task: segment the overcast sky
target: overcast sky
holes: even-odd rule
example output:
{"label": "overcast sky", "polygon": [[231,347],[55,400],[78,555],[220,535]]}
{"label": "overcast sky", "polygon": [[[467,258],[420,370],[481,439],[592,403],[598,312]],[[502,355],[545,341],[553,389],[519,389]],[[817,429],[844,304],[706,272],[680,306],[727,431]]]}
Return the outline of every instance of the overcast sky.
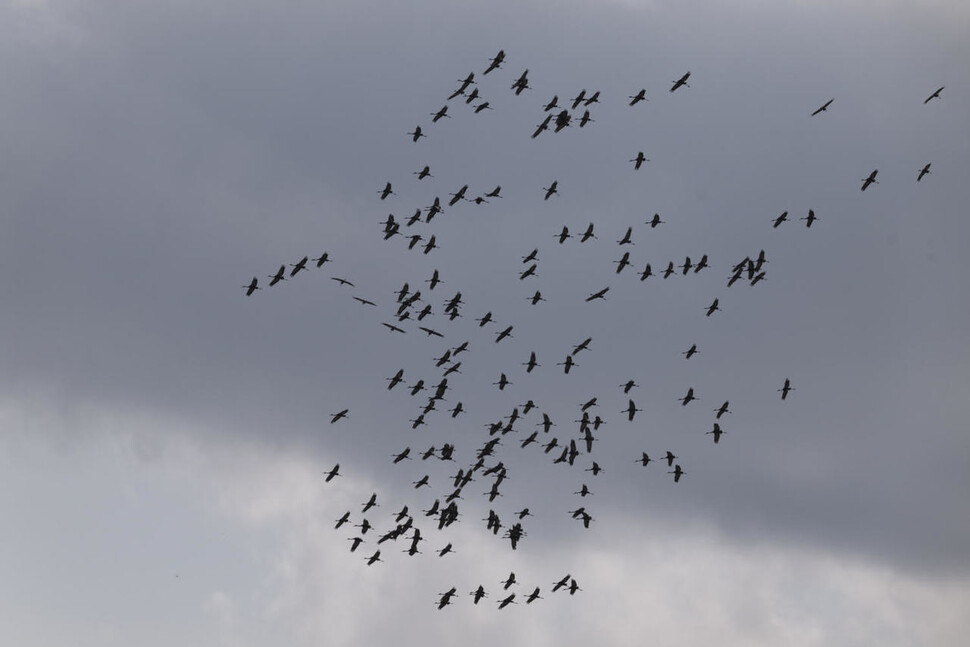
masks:
{"label": "overcast sky", "polygon": [[[462,644],[557,645],[608,644],[964,645],[970,635],[970,292],[966,286],[970,160],[970,9],[962,2],[597,2],[171,2],[14,0],[0,5],[0,336],[0,643],[27,645],[262,645]],[[421,512],[453,490],[452,477],[489,438],[487,425],[535,401],[485,463],[509,469],[495,502],[485,496],[495,478],[478,474],[462,493],[459,522],[442,531]],[[567,110],[581,90],[600,93],[587,123],[530,138],[554,94]],[[442,379],[434,358],[466,341],[444,401],[411,430],[431,391],[409,396],[408,387]],[[595,396],[603,425],[572,467],[552,462],[579,432],[580,406]],[[375,545],[406,504],[422,534],[421,555],[407,556],[408,537]],[[430,223],[404,224],[412,214],[466,186],[469,199],[501,187],[501,197],[446,206]],[[764,281],[727,286],[734,264],[765,250]],[[276,269],[326,252],[332,261],[269,287]],[[396,294],[404,282],[422,295],[410,320],[395,322]],[[358,528],[333,526],[345,511],[376,526],[356,553],[348,550]],[[666,265],[706,256],[709,268],[661,278]],[[526,506],[525,536],[515,552],[502,534]],[[666,462],[636,463],[642,451],[657,459],[671,450],[685,475],[675,484]],[[420,243],[381,235],[389,212]],[[481,98],[448,97],[472,71]],[[723,401],[731,402],[718,445],[708,433]],[[455,462],[419,456],[446,443],[455,445]],[[450,322],[443,305],[460,291],[462,317]],[[531,250],[538,249],[536,276],[519,279]],[[569,374],[557,365],[588,337]],[[550,591],[568,572],[582,591]],[[503,520],[498,537],[484,527],[490,508]],[[519,444],[535,430],[554,450]],[[516,96],[509,87],[527,68],[529,89]],[[593,518],[588,529],[568,513],[582,505]],[[456,587],[454,604],[437,611],[439,594]],[[477,607],[468,594],[481,584],[489,594]],[[386,379],[401,369],[405,382],[388,392]],[[537,426],[544,411],[556,424],[547,435]],[[878,183],[861,192],[862,180],[878,168]],[[514,591],[517,604],[498,611],[498,601]],[[500,48],[503,66],[481,75]],[[795,389],[783,402],[778,391],[788,377]],[[381,507],[360,513],[373,492]],[[668,91],[689,70],[689,87]],[[414,460],[391,463],[408,446]],[[542,365],[526,374],[530,351]],[[625,251],[633,265],[615,273]],[[641,411],[627,421],[629,398]],[[627,105],[641,88],[648,101]],[[578,240],[591,223],[597,238]],[[606,286],[606,300],[585,301]],[[380,547],[382,563],[364,563]],[[524,604],[537,585],[543,598]]]}

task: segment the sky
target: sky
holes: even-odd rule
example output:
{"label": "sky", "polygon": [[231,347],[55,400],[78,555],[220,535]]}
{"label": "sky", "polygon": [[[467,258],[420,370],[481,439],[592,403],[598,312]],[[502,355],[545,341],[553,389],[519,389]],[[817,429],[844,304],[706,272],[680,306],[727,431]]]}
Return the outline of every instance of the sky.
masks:
{"label": "sky", "polygon": [[[329,645],[454,643],[527,645],[634,644],[964,645],[970,635],[970,369],[966,178],[970,176],[970,9],[958,2],[496,2],[150,2],[13,0],[0,6],[0,296],[0,643],[37,645]],[[521,415],[461,494],[459,522],[441,531],[422,511],[452,491],[454,473],[473,464],[495,420]],[[430,391],[410,396],[408,387],[442,379],[434,358],[468,341],[443,402],[412,430]],[[405,226],[412,213],[467,186],[468,199],[502,188],[488,203],[458,202],[430,221]],[[420,555],[405,554],[411,534],[376,546],[404,505],[421,531]],[[570,128],[531,137],[553,95],[575,118]],[[589,453],[579,440],[580,406],[595,396],[603,424]],[[765,250],[764,281],[728,286],[732,265]],[[406,281],[434,314],[397,322],[397,293]],[[356,552],[348,550],[359,529],[333,525],[346,512],[375,525]],[[503,534],[526,506],[525,535],[514,552]],[[500,461],[508,469],[497,499],[487,501],[493,477],[481,473]],[[710,267],[662,278],[663,268],[706,256]],[[381,233],[389,212],[419,244]],[[471,71],[481,98],[448,97]],[[581,445],[574,466],[552,463],[571,438]],[[326,252],[331,262],[290,276],[291,265]],[[722,439],[713,444],[714,410],[726,401]],[[677,483],[660,457],[669,450],[685,473]],[[444,303],[461,292],[460,318],[449,321]],[[519,279],[531,250],[537,250],[536,276]],[[454,444],[454,462],[420,454]],[[519,446],[533,432],[560,447]],[[530,87],[518,96],[509,88],[525,69]],[[551,591],[567,573],[582,590]],[[481,74],[500,48],[506,55],[500,69]],[[497,536],[485,528],[490,509],[502,519]],[[581,506],[592,516],[589,529],[569,514]],[[581,89],[600,101],[570,109]],[[481,584],[489,595],[476,606],[468,594]],[[453,586],[456,598],[439,611],[439,596]],[[547,435],[537,426],[544,412],[556,423]],[[862,180],[878,168],[877,182],[861,192]],[[281,264],[288,280],[268,286]],[[689,87],[669,88],[690,70]],[[360,512],[372,493],[380,507]],[[642,87],[648,101],[627,105]],[[399,368],[405,383],[386,388]],[[625,251],[633,265],[616,273]],[[532,351],[541,366],[524,371]],[[585,300],[607,286],[606,300]],[[391,461],[407,447],[413,460]]]}

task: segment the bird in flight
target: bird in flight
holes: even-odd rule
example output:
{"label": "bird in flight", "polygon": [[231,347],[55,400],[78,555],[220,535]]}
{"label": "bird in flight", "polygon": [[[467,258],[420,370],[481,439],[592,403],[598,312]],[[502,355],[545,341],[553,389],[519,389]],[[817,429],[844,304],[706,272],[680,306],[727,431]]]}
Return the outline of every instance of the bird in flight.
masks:
{"label": "bird in flight", "polygon": [[863,184],[861,188],[862,191],[865,191],[868,186],[873,183],[878,184],[875,178],[877,177],[878,169],[872,171],[866,179],[862,180]]}
{"label": "bird in flight", "polygon": [[782,388],[777,390],[782,394],[780,399],[785,400],[786,399],[790,391],[796,390],[790,385],[790,379],[786,378],[784,384]]}
{"label": "bird in flight", "polygon": [[829,106],[835,99],[831,99],[814,111],[810,116],[815,116],[820,113],[826,111]]}
{"label": "bird in flight", "polygon": [[601,290],[590,295],[585,299],[586,302],[590,302],[597,299],[601,299],[605,300],[605,294],[609,291],[610,287],[608,286]]}
{"label": "bird in flight", "polygon": [[488,67],[482,74],[485,75],[494,70],[500,68],[501,64],[504,60],[505,56],[504,50],[500,49],[496,56],[492,58]]}
{"label": "bird in flight", "polygon": [[645,89],[641,89],[636,95],[631,95],[627,98],[631,99],[629,106],[633,106],[642,101],[647,101],[645,94]]}
{"label": "bird in flight", "polygon": [[635,170],[639,170],[641,166],[644,161],[651,161],[645,158],[644,154],[641,150],[635,158],[628,161],[635,163]]}
{"label": "bird in flight", "polygon": [[785,211],[775,219],[773,223],[773,228],[777,228],[781,224],[787,220],[788,212],[789,211]]}
{"label": "bird in flight", "polygon": [[349,409],[345,409],[335,414],[331,414],[332,416],[330,423],[331,425],[342,419],[348,416]]}
{"label": "bird in flight", "polygon": [[418,124],[413,132],[408,132],[407,134],[412,136],[412,142],[416,142],[422,137],[428,137],[423,134],[421,127]]}
{"label": "bird in flight", "polygon": [[925,175],[930,173],[930,168],[931,164],[927,163],[919,172],[917,179],[918,183]]}
{"label": "bird in flight", "polygon": [[671,88],[670,87],[670,92],[673,92],[682,86],[691,87],[686,82],[689,77],[690,77],[691,73],[689,70],[688,72],[675,82]]}
{"label": "bird in flight", "polygon": [[254,276],[251,282],[247,285],[242,286],[242,288],[247,290],[246,296],[250,296],[257,290],[262,288],[258,288],[258,279]]}
{"label": "bird in flight", "polygon": [[928,97],[924,100],[924,104],[926,104],[931,100],[935,98],[939,99],[941,91],[943,90],[945,86],[942,86],[939,88]]}
{"label": "bird in flight", "polygon": [[544,200],[548,200],[552,195],[557,195],[558,193],[557,189],[558,181],[553,181],[549,187],[543,187],[543,190],[546,192],[544,196]]}
{"label": "bird in flight", "polygon": [[815,220],[817,220],[814,210],[810,209],[807,216],[801,219],[806,221],[806,227],[811,227]]}

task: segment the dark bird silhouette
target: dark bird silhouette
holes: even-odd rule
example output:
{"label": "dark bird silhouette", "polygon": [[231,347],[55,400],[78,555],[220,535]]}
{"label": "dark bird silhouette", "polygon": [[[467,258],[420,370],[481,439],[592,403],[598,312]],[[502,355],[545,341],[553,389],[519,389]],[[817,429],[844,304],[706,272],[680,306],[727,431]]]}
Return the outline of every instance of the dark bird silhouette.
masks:
{"label": "dark bird silhouette", "polygon": [[571,237],[568,227],[564,225],[562,230],[558,236],[555,236],[559,239],[559,244],[564,244],[565,240]]}
{"label": "dark bird silhouette", "polygon": [[720,437],[724,432],[716,421],[712,430],[705,433],[709,434],[713,434],[714,443],[717,444],[719,441]]}
{"label": "dark bird silhouette", "polygon": [[616,274],[619,274],[626,266],[630,265],[629,256],[631,255],[627,252],[618,260],[613,262],[617,264]]}
{"label": "dark bird silhouette", "polygon": [[424,281],[429,283],[429,289],[432,290],[439,284],[444,282],[439,279],[439,270],[435,269],[430,279],[426,279],[428,280]]}
{"label": "dark bird silhouette", "polygon": [[490,72],[501,67],[501,63],[504,61],[505,55],[504,50],[500,49],[496,56],[491,59],[489,65],[483,73],[483,76],[488,74]]}
{"label": "dark bird silhouette", "polygon": [[670,92],[673,92],[682,86],[691,87],[686,82],[691,74],[690,70],[679,79],[675,82],[673,82],[673,86],[670,88]]}
{"label": "dark bird silhouette", "polygon": [[513,593],[508,596],[499,602],[499,607],[498,605],[499,610],[503,609],[510,604],[514,604],[515,593]]}
{"label": "dark bird silhouette", "polygon": [[666,221],[662,221],[659,214],[655,213],[652,219],[644,224],[649,224],[652,228],[656,228],[660,224],[662,224]]}
{"label": "dark bird silhouette", "polygon": [[928,97],[924,100],[924,104],[926,104],[931,100],[935,98],[939,99],[941,91],[946,87],[942,86],[939,88]]}
{"label": "dark bird silhouette", "polygon": [[427,333],[429,337],[434,336],[443,338],[444,336],[443,334],[433,329],[425,327],[419,326],[419,329]]}
{"label": "dark bird silhouette", "polygon": [[694,270],[695,274],[700,272],[704,268],[708,267],[708,255],[704,254],[700,260],[695,266]]}
{"label": "dark bird silhouette", "polygon": [[668,451],[667,451],[664,457],[664,460],[666,460],[668,464],[668,466],[673,466],[673,461],[678,457],[672,454],[672,452]]}
{"label": "dark bird silhouette", "polygon": [[258,279],[254,276],[251,282],[247,285],[242,286],[242,288],[247,290],[246,296],[250,296],[257,290],[262,288],[258,288]]}
{"label": "dark bird silhouette", "polygon": [[503,373],[501,373],[499,381],[492,384],[498,386],[500,390],[504,390],[505,387],[511,383],[507,378],[507,376]]}
{"label": "dark bird silhouette", "polygon": [[373,565],[375,562],[384,561],[380,559],[380,550],[377,550],[374,554],[367,559],[367,566]]}
{"label": "dark bird silhouette", "polygon": [[433,117],[432,122],[435,123],[439,120],[444,117],[450,118],[450,115],[447,115],[448,106],[446,105],[434,113],[430,113]]}
{"label": "dark bird silhouette", "polygon": [[628,416],[628,420],[632,422],[634,418],[636,412],[643,411],[643,409],[637,408],[633,400],[630,398],[627,409],[625,410]]}
{"label": "dark bird silhouette", "polygon": [[634,461],[640,463],[645,468],[652,460],[646,452],[642,452],[642,456]]}
{"label": "dark bird silhouette", "polygon": [[412,142],[416,142],[422,137],[427,137],[423,133],[420,125],[416,126],[414,131],[406,133],[412,136]]}
{"label": "dark bird silhouette", "polygon": [[694,392],[692,387],[690,387],[685,397],[678,399],[682,402],[682,406],[686,406],[690,401],[695,400]]}
{"label": "dark bird silhouette", "polygon": [[468,188],[467,184],[461,187],[458,192],[450,194],[452,198],[449,202],[449,206],[453,206],[461,200],[465,199],[465,194]]}
{"label": "dark bird silhouette", "polygon": [[670,261],[668,265],[663,274],[663,278],[666,279],[670,276],[674,274],[676,271],[673,261]]}
{"label": "dark bird silhouette", "polygon": [[631,389],[639,386],[634,380],[630,380],[622,385],[621,385],[624,391],[624,394],[628,394]]}
{"label": "dark bird silhouette", "polygon": [[346,285],[352,287],[356,287],[353,283],[348,280],[338,277],[330,277],[332,281],[333,280],[341,284],[342,285]]}
{"label": "dark bird silhouette", "polygon": [[827,110],[828,106],[834,101],[834,99],[830,99],[811,114],[811,116],[815,116],[820,113]]}
{"label": "dark bird silhouette", "polygon": [[592,337],[588,337],[578,345],[574,346],[571,354],[575,355],[584,350],[587,350],[592,340]]}
{"label": "dark bird silhouette", "polygon": [[537,290],[532,296],[527,298],[531,303],[531,305],[537,305],[538,302],[543,301],[547,301],[542,296],[540,291]]}
{"label": "dark bird silhouette", "polygon": [[552,114],[548,114],[545,118],[540,124],[536,126],[536,129],[531,136],[534,140],[539,134],[548,129],[549,124],[553,116]]}
{"label": "dark bird silhouette", "polygon": [[364,503],[362,507],[362,513],[366,513],[370,509],[377,506],[377,497],[376,493],[373,493],[366,503]]}
{"label": "dark bird silhouette", "polygon": [[527,76],[528,72],[527,68],[511,86],[517,96],[520,95],[522,91],[529,88]]}
{"label": "dark bird silhouette", "polygon": [[594,223],[589,223],[589,224],[586,230],[582,235],[580,242],[583,243],[592,238],[596,238],[596,237],[593,231],[594,227]]}
{"label": "dark bird silhouette", "polygon": [[641,166],[644,161],[650,161],[649,159],[645,158],[644,154],[641,150],[635,158],[629,161],[635,164],[635,170],[639,170]]}
{"label": "dark bird silhouette", "polygon": [[537,276],[536,272],[537,264],[533,263],[532,265],[521,273],[519,279],[522,280],[530,276]]}
{"label": "dark bird silhouette", "polygon": [[410,453],[410,447],[406,447],[403,451],[393,456],[392,464],[396,464],[406,459],[411,460],[409,455]]}
{"label": "dark bird silhouette", "polygon": [[405,333],[406,331],[403,329],[391,324],[384,322],[382,322],[382,326],[383,325],[393,332]]}
{"label": "dark bird silhouette", "polygon": [[790,385],[790,381],[787,377],[782,388],[777,390],[782,394],[780,399],[785,400],[790,392],[796,390]]}
{"label": "dark bird silhouette", "polygon": [[294,268],[290,271],[290,277],[294,276],[300,271],[306,269],[306,264],[309,260],[308,256],[304,256],[297,264],[290,266]]}
{"label": "dark bird silhouette", "polygon": [[476,590],[468,593],[473,596],[473,603],[477,605],[482,598],[487,596],[487,594],[481,584]]}
{"label": "dark bird silhouette", "polygon": [[281,265],[279,269],[275,275],[270,275],[271,280],[269,284],[271,287],[277,284],[278,282],[286,280],[284,276],[285,272],[285,265]]}
{"label": "dark bird silhouette", "polygon": [[925,175],[930,173],[930,168],[931,164],[927,163],[919,172],[917,179],[918,183]]}
{"label": "dark bird silhouette", "polygon": [[418,179],[421,180],[427,177],[434,177],[430,172],[430,168],[427,164],[422,170],[413,172],[411,173],[418,175]]}
{"label": "dark bird silhouette", "polygon": [[442,609],[450,603],[452,598],[456,592],[456,588],[453,587],[446,592],[441,594],[440,595],[437,609]]}
{"label": "dark bird silhouette", "polygon": [[601,299],[605,300],[605,294],[609,291],[610,287],[608,286],[601,290],[593,293],[588,296],[585,300],[586,302],[590,302],[597,299]]}
{"label": "dark bird silhouette", "polygon": [[589,110],[585,110],[583,114],[580,119],[579,127],[581,128],[585,127],[588,123],[595,122],[591,117]]}
{"label": "dark bird silhouette", "polygon": [[596,461],[593,461],[591,467],[586,469],[585,471],[591,471],[595,477],[597,475],[602,471],[604,471],[602,467],[600,467]]}
{"label": "dark bird silhouette", "polygon": [[815,215],[814,210],[810,209],[807,216],[800,219],[806,221],[806,227],[811,227],[817,218]]}
{"label": "dark bird silhouette", "polygon": [[687,256],[684,263],[682,265],[682,274],[686,276],[692,267],[691,260],[689,256]]}
{"label": "dark bird silhouette", "polygon": [[526,600],[526,604],[530,604],[537,599],[542,599],[540,595],[540,587],[536,587],[532,593],[528,596]]}
{"label": "dark bird silhouette", "polygon": [[782,222],[786,221],[788,213],[788,211],[785,211],[773,221],[773,228],[777,228]]}
{"label": "dark bird silhouette", "polygon": [[423,254],[427,255],[431,251],[436,247],[436,239],[435,235],[432,235],[425,245],[423,249]]}
{"label": "dark bird silhouette", "polygon": [[392,186],[391,182],[387,182],[383,190],[377,192],[380,194],[380,199],[383,200],[390,195],[396,195],[392,190]]}
{"label": "dark bird silhouette", "polygon": [[331,414],[332,416],[330,423],[333,424],[343,418],[347,417],[350,409],[345,409],[335,414]]}
{"label": "dark bird silhouette", "polygon": [[338,520],[336,520],[334,528],[339,529],[343,525],[349,521],[350,515],[350,511],[346,511]]}
{"label": "dark bird silhouette", "polygon": [[873,183],[878,184],[875,178],[876,178],[879,169],[876,169],[870,173],[870,174],[866,179],[862,180],[863,184],[861,188],[862,191],[865,191],[868,186]]}
{"label": "dark bird silhouette", "polygon": [[375,306],[377,304],[373,302],[366,299],[360,298],[362,297],[353,296],[354,299],[364,305]]}
{"label": "dark bird silhouette", "polygon": [[474,113],[477,114],[485,110],[489,110],[493,109],[488,101],[486,101],[475,107]]}
{"label": "dark bird silhouette", "polygon": [[365,541],[362,537],[353,537],[347,539],[352,542],[350,552],[355,552],[359,545]]}
{"label": "dark bird silhouette", "polygon": [[340,476],[339,471],[339,462],[328,472],[324,473],[326,474],[325,482],[330,482],[334,477]]}
{"label": "dark bird silhouette", "polygon": [[729,404],[729,401],[725,401],[720,407],[714,410],[716,413],[716,418],[719,419],[726,413],[731,413],[728,408]]}
{"label": "dark bird silhouette", "polygon": [[715,298],[711,305],[707,309],[706,316],[710,316],[716,311],[720,310],[718,304],[720,299]]}
{"label": "dark bird silhouette", "polygon": [[545,190],[544,200],[548,200],[551,196],[558,193],[557,189],[558,181],[553,181],[549,187],[543,187],[544,192]]}
{"label": "dark bird silhouette", "polygon": [[685,474],[680,465],[678,464],[674,466],[674,470],[667,473],[674,474],[674,483],[679,482],[681,476]]}
{"label": "dark bird silhouette", "polygon": [[645,89],[641,89],[636,95],[631,95],[627,98],[631,99],[629,106],[633,106],[642,101],[647,101],[645,94]]}
{"label": "dark bird silhouette", "polygon": [[584,101],[585,97],[586,90],[584,88],[573,100],[572,109],[576,109],[579,104]]}
{"label": "dark bird silhouette", "polygon": [[329,261],[329,254],[325,251],[320,257],[311,259],[316,262],[318,268],[322,267],[325,263]]}
{"label": "dark bird silhouette", "polygon": [[571,579],[571,575],[567,573],[562,579],[557,582],[554,582],[553,592],[557,591],[564,588],[568,588],[570,579]]}
{"label": "dark bird silhouette", "polygon": [[599,99],[600,91],[595,91],[591,96],[584,101],[584,106],[589,106],[594,103],[598,103]]}
{"label": "dark bird silhouette", "polygon": [[621,239],[616,242],[620,245],[632,244],[632,227],[628,227],[627,231]]}
{"label": "dark bird silhouette", "polygon": [[653,275],[652,269],[650,263],[647,263],[644,270],[640,273],[640,281],[643,281]]}
{"label": "dark bird silhouette", "polygon": [[682,352],[682,354],[684,354],[686,359],[690,359],[692,356],[698,352],[696,344],[694,344],[686,351]]}
{"label": "dark bird silhouette", "polygon": [[567,355],[564,361],[565,362],[557,363],[557,366],[560,365],[564,366],[564,374],[568,374],[571,368],[574,364],[574,362],[571,355]]}
{"label": "dark bird silhouette", "polygon": [[528,263],[532,261],[537,260],[538,249],[536,248],[526,256],[522,258],[522,263]]}
{"label": "dark bird silhouette", "polygon": [[511,325],[499,333],[496,338],[495,343],[499,343],[503,339],[511,336],[511,332],[513,328]]}
{"label": "dark bird silhouette", "polygon": [[485,197],[494,198],[501,198],[500,192],[501,190],[501,185],[497,185],[491,192],[485,194]]}

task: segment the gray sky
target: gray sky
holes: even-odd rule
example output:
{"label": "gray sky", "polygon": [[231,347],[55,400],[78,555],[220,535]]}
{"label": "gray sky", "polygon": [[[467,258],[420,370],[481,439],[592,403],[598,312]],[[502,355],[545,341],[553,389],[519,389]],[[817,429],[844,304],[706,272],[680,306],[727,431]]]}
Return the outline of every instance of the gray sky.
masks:
{"label": "gray sky", "polygon": [[[970,479],[967,218],[970,10],[956,2],[721,3],[452,3],[74,2],[15,0],[0,7],[0,249],[3,261],[0,393],[0,642],[33,645],[303,644],[445,643],[537,645],[640,644],[647,635],[672,644],[959,645],[970,635]],[[496,451],[509,470],[498,500],[486,501],[491,479],[480,475],[463,492],[460,522],[440,533],[420,511],[451,491],[451,477],[488,438],[486,426],[531,399],[537,404]],[[573,467],[551,464],[558,452],[519,446],[546,411],[561,445],[578,436],[579,405],[596,396],[605,425]],[[487,205],[462,202],[406,232],[435,237],[439,248],[424,256],[399,236],[384,242],[380,223],[391,212],[399,221],[467,184],[469,198],[503,187]],[[410,396],[404,387],[442,377],[432,358],[468,340],[442,409],[461,401],[467,411],[456,419],[435,410],[419,430],[409,428],[429,395]],[[529,138],[554,94],[562,105],[583,90],[601,92],[589,125]],[[405,280],[434,308],[424,323],[446,335],[428,338],[411,320],[404,336],[386,331]],[[417,557],[404,555],[407,539],[381,544],[383,564],[363,563],[404,504],[426,538]],[[381,506],[365,515],[377,528],[355,554],[348,550],[355,529],[332,529],[345,510],[360,524],[360,505],[375,491]],[[494,508],[507,528],[523,506],[533,511],[518,551],[479,522]],[[727,287],[731,265],[764,249],[766,281]],[[333,261],[269,289],[267,274],[326,250]],[[675,485],[665,463],[635,464],[642,450],[657,458],[670,449],[687,474]],[[706,255],[709,269],[661,279],[666,264]],[[480,101],[445,100],[469,72],[475,72]],[[587,336],[593,340],[567,376],[557,364]],[[720,444],[710,441],[715,407],[730,400]],[[420,452],[454,443],[457,462],[419,459]],[[538,276],[519,281],[521,258],[538,247]],[[578,235],[593,222],[596,240],[555,242],[563,225]],[[510,570],[518,605],[496,610]],[[571,596],[550,586],[568,572],[584,589]],[[442,306],[460,290],[463,317],[448,322]],[[566,512],[581,505],[595,518],[588,530]],[[528,67],[530,88],[516,97],[508,87]],[[436,611],[438,594],[455,586],[455,605]],[[480,75],[500,47],[507,55],[500,70]],[[467,594],[481,583],[490,595],[476,607]],[[406,382],[388,393],[385,379],[400,369]],[[247,299],[241,286],[256,275],[262,289]],[[617,276],[614,262],[627,250],[633,265]],[[622,412],[630,397],[642,411],[629,423]],[[337,462],[342,476],[325,485],[322,474]],[[522,365],[534,350],[541,365],[528,375]],[[783,402],[777,392],[787,377],[796,390]],[[495,345],[495,334],[510,324],[514,337]],[[431,291],[425,282],[437,268],[444,283]],[[543,189],[556,179],[560,193],[544,202]],[[639,171],[629,162],[640,150],[650,159]],[[406,135],[418,124],[428,136],[415,143]],[[820,219],[808,230],[801,219],[811,208]],[[330,426],[330,415],[346,407],[350,417]],[[481,329],[474,320],[490,310],[495,321]],[[668,90],[689,69],[690,87]],[[428,164],[434,177],[418,181],[413,173]],[[501,392],[494,385],[503,371],[513,383]],[[407,446],[416,460],[390,463]],[[666,222],[655,229],[643,224],[656,212]],[[874,168],[880,184],[858,190]],[[607,301],[584,300],[608,285]],[[648,102],[626,105],[642,87]],[[544,599],[522,604],[536,585]],[[616,245],[630,226],[634,245]],[[449,120],[429,116],[447,103]],[[699,401],[678,403],[691,386]],[[427,473],[431,489],[411,487]],[[388,180],[396,195],[378,200]],[[722,311],[703,316],[714,297]],[[451,541],[455,555],[434,554]]]}

